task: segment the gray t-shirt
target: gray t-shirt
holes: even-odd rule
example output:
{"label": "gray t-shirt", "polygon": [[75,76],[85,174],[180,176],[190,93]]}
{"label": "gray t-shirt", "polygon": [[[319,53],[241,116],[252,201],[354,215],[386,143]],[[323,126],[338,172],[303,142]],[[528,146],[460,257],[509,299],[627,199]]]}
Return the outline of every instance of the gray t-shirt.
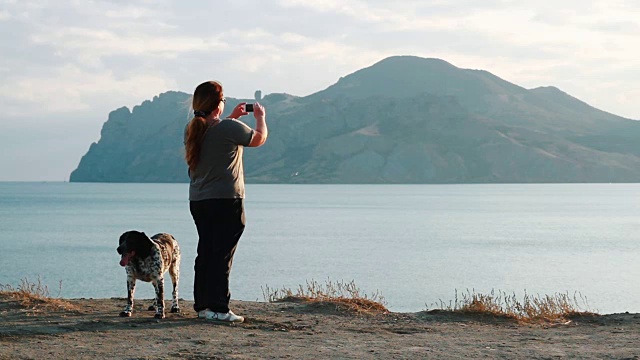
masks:
{"label": "gray t-shirt", "polygon": [[197,167],[188,173],[190,178],[189,201],[196,201],[210,199],[245,198],[243,166],[243,150],[250,142],[254,131],[246,124],[234,119],[224,119],[217,124],[209,127],[205,133]]}

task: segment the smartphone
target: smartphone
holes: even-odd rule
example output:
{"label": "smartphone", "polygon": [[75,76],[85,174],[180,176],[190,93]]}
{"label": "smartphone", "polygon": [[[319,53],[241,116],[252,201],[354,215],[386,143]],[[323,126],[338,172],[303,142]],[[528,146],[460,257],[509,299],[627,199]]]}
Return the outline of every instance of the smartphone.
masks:
{"label": "smartphone", "polygon": [[254,105],[252,104],[246,104],[245,107],[245,111],[248,112],[253,112],[254,110]]}

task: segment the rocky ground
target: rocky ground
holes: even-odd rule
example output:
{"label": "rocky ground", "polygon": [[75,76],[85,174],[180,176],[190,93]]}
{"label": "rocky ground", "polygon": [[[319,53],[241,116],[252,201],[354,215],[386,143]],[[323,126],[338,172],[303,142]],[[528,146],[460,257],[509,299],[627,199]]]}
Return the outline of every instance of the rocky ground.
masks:
{"label": "rocky ground", "polygon": [[152,313],[143,309],[151,301],[138,301],[132,318],[118,317],[125,299],[83,299],[65,300],[62,307],[42,306],[26,307],[10,297],[0,295],[0,359],[282,359],[416,359],[423,358],[446,359],[496,358],[543,359],[559,358],[606,359],[637,359],[640,354],[640,315],[628,313],[576,318],[564,323],[539,325],[526,325],[487,316],[465,316],[443,311],[367,315],[341,310],[328,303],[283,302],[279,303],[232,302],[232,310],[246,317],[245,323],[234,325],[213,323],[198,319],[189,301],[182,301],[182,314],[167,314],[167,319],[155,320]]}

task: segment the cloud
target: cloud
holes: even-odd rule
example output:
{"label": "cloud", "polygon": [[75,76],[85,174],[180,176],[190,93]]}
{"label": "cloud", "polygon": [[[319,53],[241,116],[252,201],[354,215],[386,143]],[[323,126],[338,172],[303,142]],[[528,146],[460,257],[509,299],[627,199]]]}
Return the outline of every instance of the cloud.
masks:
{"label": "cloud", "polygon": [[595,31],[600,32],[600,31],[609,32],[620,34],[624,36],[628,34],[639,33],[640,31],[640,25],[636,22],[628,20],[626,21],[604,21],[593,24],[590,28]]}
{"label": "cloud", "polygon": [[[93,2],[91,7],[84,7],[77,3],[68,3],[49,10],[51,14],[69,13],[70,23],[60,27],[61,18],[44,18],[43,7],[33,6],[23,18],[11,25],[22,48],[10,50],[15,44],[5,44],[11,55],[0,63],[0,106],[5,117],[32,115],[45,111],[51,114],[93,110],[105,113],[114,108],[124,105],[132,106],[158,93],[172,89],[189,91],[205,78],[225,78],[227,93],[248,96],[257,88],[273,91],[304,94],[313,92],[332,83],[348,69],[353,71],[357,68],[351,63],[357,59],[378,60],[381,55],[328,40],[322,40],[292,32],[271,32],[259,27],[233,28],[201,34],[196,27],[191,31],[173,30],[181,27],[164,22],[168,8],[145,9],[142,3],[125,6],[121,9],[109,9],[113,2]],[[84,19],[106,12],[110,21],[100,20],[105,26],[87,23]],[[157,31],[151,31],[147,19],[153,24],[166,24]],[[130,30],[126,25],[129,18],[137,19]],[[28,29],[32,21],[39,25]]]}
{"label": "cloud", "polygon": [[[0,48],[12,55],[0,61],[0,80],[12,86],[16,92],[27,92],[37,83],[59,81],[60,87],[72,89],[59,91],[61,97],[79,99],[79,90],[95,94],[76,102],[79,109],[91,106],[86,99],[99,97],[98,88],[117,90],[122,84],[147,83],[140,90],[156,93],[160,85],[175,84],[187,92],[205,76],[226,77],[231,90],[237,90],[238,96],[251,94],[257,86],[301,95],[320,90],[348,73],[391,55],[406,54],[443,58],[462,67],[481,68],[485,65],[499,64],[498,68],[485,67],[489,71],[515,77],[506,79],[517,83],[524,80],[529,83],[552,81],[552,68],[574,62],[577,77],[591,58],[609,62],[613,68],[638,57],[637,50],[628,50],[635,37],[634,25],[639,6],[622,1],[591,1],[586,4],[578,0],[536,2],[500,0],[478,2],[470,0],[390,3],[386,1],[282,0],[269,4],[257,0],[176,2],[172,1],[92,1],[32,2],[10,2],[5,12],[12,15],[0,23],[0,30],[7,30],[10,37]],[[73,106],[59,106],[64,101],[51,101],[50,111],[70,110]],[[35,100],[31,94],[5,95],[23,102]],[[84,85],[82,79],[89,79],[100,86],[92,89]],[[11,93],[8,85],[4,85],[2,94]]]}
{"label": "cloud", "polygon": [[621,0],[541,0],[534,2],[523,0],[410,0],[399,2],[384,0],[279,0],[268,2],[260,0],[180,1],[172,0],[87,0],[33,1],[0,0],[0,54],[0,126],[12,126],[16,118],[37,123],[44,112],[45,122],[60,124],[72,117],[88,122],[76,135],[93,141],[109,111],[124,105],[130,107],[167,90],[190,91],[205,79],[221,79],[229,96],[252,97],[255,90],[306,95],[326,88],[344,76],[392,55],[412,55],[441,58],[459,67],[483,69],[526,88],[553,85],[603,110],[633,118],[640,118],[640,110],[634,100],[640,92],[640,49],[637,38],[640,3]]}
{"label": "cloud", "polygon": [[134,55],[142,57],[167,57],[174,58],[185,52],[196,50],[222,50],[229,45],[220,40],[219,36],[213,37],[196,37],[174,36],[159,37],[152,34],[123,35],[106,29],[66,28],[45,33],[35,35],[30,39],[34,45],[47,44],[57,49],[56,54],[81,63],[98,66],[102,57],[115,54],[120,55]]}
{"label": "cloud", "polygon": [[150,74],[140,74],[118,80],[109,71],[101,72],[89,71],[73,65],[66,65],[48,76],[35,78],[23,78],[12,84],[0,86],[0,95],[5,112],[5,116],[15,116],[30,112],[66,113],[76,111],[85,111],[97,108],[105,112],[104,106],[99,105],[101,100],[108,99],[110,103],[115,99],[124,104],[130,103],[132,99],[144,100],[153,94],[170,89],[173,84],[164,78]]}

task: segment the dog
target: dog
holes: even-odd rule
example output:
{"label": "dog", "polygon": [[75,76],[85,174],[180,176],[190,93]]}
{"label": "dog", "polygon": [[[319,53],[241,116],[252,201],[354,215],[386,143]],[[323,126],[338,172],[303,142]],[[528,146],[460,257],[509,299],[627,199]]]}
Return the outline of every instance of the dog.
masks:
{"label": "dog", "polygon": [[155,303],[149,307],[149,310],[156,310],[154,318],[159,319],[165,318],[164,287],[164,275],[168,270],[173,283],[171,314],[180,312],[178,301],[179,270],[181,255],[177,241],[172,235],[165,233],[156,234],[150,238],[143,232],[131,230],[124,233],[120,236],[117,251],[121,256],[120,265],[126,268],[127,280],[127,286],[128,300],[125,309],[120,313],[120,317],[131,317],[133,311],[134,295],[136,280],[151,282],[155,289]]}

